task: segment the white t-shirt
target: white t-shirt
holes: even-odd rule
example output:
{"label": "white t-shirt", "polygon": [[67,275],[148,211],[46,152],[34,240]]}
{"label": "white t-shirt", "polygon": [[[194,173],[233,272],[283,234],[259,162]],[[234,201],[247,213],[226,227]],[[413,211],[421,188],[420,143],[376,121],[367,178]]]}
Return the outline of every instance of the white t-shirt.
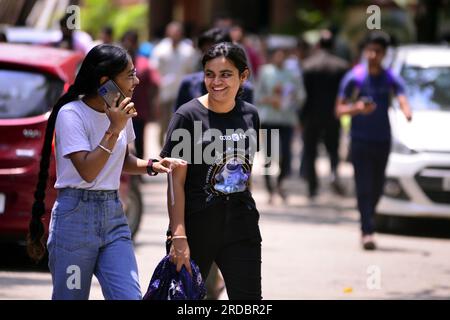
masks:
{"label": "white t-shirt", "polygon": [[98,112],[88,106],[80,100],[76,100],[63,106],[58,113],[55,128],[56,171],[57,173],[57,179],[54,187],[57,189],[70,187],[71,188],[94,190],[119,190],[120,179],[126,151],[127,144],[132,142],[135,138],[132,121],[133,120],[129,119],[124,130],[122,130],[109,158],[102,170],[93,182],[89,183],[83,180],[74,166],[68,155],[74,152],[81,151],[91,151],[95,149],[104,137],[105,132],[110,125],[110,121],[105,113]]}
{"label": "white t-shirt", "polygon": [[178,90],[184,76],[193,72],[195,67],[196,60],[195,51],[191,44],[185,41],[181,41],[175,49],[173,46],[173,41],[169,38],[163,38],[155,47],[152,54],[151,62],[158,70],[161,76],[161,81],[159,98],[162,103],[170,102],[176,99],[178,92]]}

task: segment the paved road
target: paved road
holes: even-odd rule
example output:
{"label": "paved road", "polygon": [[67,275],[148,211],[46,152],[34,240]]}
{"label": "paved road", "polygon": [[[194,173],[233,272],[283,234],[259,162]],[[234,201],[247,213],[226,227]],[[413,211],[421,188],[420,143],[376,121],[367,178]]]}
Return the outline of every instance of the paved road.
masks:
{"label": "paved road", "polygon": [[[305,196],[305,186],[300,180],[294,177],[287,182],[290,195],[287,205],[277,198],[273,205],[268,205],[260,176],[255,178],[254,194],[261,215],[260,224],[263,240],[263,255],[262,274],[263,298],[269,299],[450,299],[450,226],[448,220],[437,223],[422,223],[393,234],[378,234],[379,251],[365,252],[360,249],[358,215],[353,197],[337,197],[328,190],[326,182],[326,161],[321,161],[319,165],[323,177],[321,194],[313,204]],[[168,220],[164,206],[165,188],[165,177],[158,176],[153,178],[146,178],[142,188],[144,196],[145,210],[140,231],[135,240],[143,294],[146,291],[152,272],[164,254],[164,236]],[[17,253],[17,247],[2,247],[0,266],[0,299],[48,299],[51,295],[51,276],[42,268],[30,267],[23,255]],[[341,168],[351,195],[351,167],[344,164]],[[98,282],[94,279],[91,292],[91,299],[103,299]],[[220,298],[226,299],[226,292]]]}

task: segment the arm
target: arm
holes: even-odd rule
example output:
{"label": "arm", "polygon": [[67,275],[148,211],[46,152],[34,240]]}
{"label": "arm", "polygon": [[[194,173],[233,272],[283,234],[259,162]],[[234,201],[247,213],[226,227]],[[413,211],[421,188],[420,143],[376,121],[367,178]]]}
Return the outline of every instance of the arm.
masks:
{"label": "arm", "polygon": [[147,174],[147,168],[148,161],[138,158],[129,152],[129,147],[127,146],[126,154],[125,157],[122,171],[125,173],[133,175]]}
{"label": "arm", "polygon": [[392,84],[394,93],[398,100],[400,108],[408,122],[412,120],[412,114],[410,106],[407,98],[405,94],[406,90],[406,86],[404,80],[401,76],[395,74],[388,70],[388,74],[392,80]]}
{"label": "arm", "polygon": [[[127,148],[126,155],[124,161],[123,168],[123,172],[133,175],[147,174],[147,170],[148,160],[141,159],[130,153],[128,147]],[[184,166],[187,164],[184,160],[172,158],[165,158],[157,162],[153,162],[152,166],[153,170],[159,173],[168,173],[172,170],[180,166]]]}
{"label": "arm", "polygon": [[180,86],[178,92],[176,100],[174,107],[174,111],[178,110],[180,106],[191,100],[193,97],[190,96],[189,91],[189,83],[185,76],[185,78],[182,81]]}
{"label": "arm", "polygon": [[[128,120],[133,117],[137,116],[137,112],[129,113],[134,107],[134,103],[132,103],[130,98],[125,98],[117,108],[110,108],[105,104],[104,110],[110,121],[110,125],[108,129],[97,147],[91,151],[79,151],[68,154],[69,157],[77,171],[84,180],[89,183],[93,182],[104,167],[109,158],[110,154],[105,150],[100,147],[100,145],[104,148],[111,150],[113,150],[120,132],[124,129]],[[117,102],[118,97],[116,99]]]}
{"label": "arm", "polygon": [[187,171],[187,165],[173,170],[173,179],[172,179],[175,202],[174,207],[170,202],[170,189],[167,190],[167,202],[170,224],[170,229],[172,233],[172,243],[170,253],[171,261],[177,265],[177,271],[181,271],[183,264],[191,275],[192,273],[190,263],[190,252],[187,239],[183,238],[176,238],[177,236],[186,237],[185,222],[185,193],[184,189]]}
{"label": "arm", "polygon": [[[72,153],[68,155],[74,166],[82,178],[84,180],[89,183],[93,182],[105,165],[110,155],[99,147],[97,147],[91,151],[80,151]],[[119,135],[120,131],[110,126],[107,132],[112,132],[110,133],[105,133],[100,143],[100,144],[111,151],[114,147],[116,142]]]}
{"label": "arm", "polygon": [[342,117],[340,116],[347,115],[354,116],[360,114],[368,114],[372,112],[375,108],[375,104],[371,103],[372,104],[365,104],[363,101],[359,100],[354,103],[350,103],[346,101],[343,97],[338,97],[336,101],[335,113],[337,118]]}
{"label": "arm", "polygon": [[277,102],[274,96],[269,91],[267,87],[266,80],[266,69],[263,67],[256,82],[254,93],[255,97],[255,104],[260,106],[261,105],[269,105],[275,108],[277,108],[274,106],[278,103]]}
{"label": "arm", "polygon": [[305,82],[302,75],[298,76],[300,77],[294,77],[294,78],[296,85],[297,90],[295,91],[297,92],[296,99],[298,109],[301,109],[304,105],[306,101],[307,97]]}
{"label": "arm", "polygon": [[400,108],[405,116],[406,120],[410,122],[412,119],[412,114],[411,109],[409,105],[408,101],[405,95],[402,94],[397,96],[398,101],[400,106]]}

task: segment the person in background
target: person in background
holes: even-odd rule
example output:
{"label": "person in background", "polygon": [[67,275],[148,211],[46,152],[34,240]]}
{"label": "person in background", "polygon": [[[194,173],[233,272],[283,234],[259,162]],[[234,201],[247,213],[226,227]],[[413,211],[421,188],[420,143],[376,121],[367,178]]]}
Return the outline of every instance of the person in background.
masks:
{"label": "person in background", "polygon": [[348,62],[332,54],[333,44],[333,37],[330,31],[326,30],[322,30],[320,34],[319,46],[317,51],[303,62],[303,76],[307,97],[304,105],[301,111],[300,117],[304,143],[303,152],[303,162],[305,177],[308,183],[309,198],[314,198],[317,194],[319,184],[315,166],[320,141],[323,141],[330,159],[331,173],[331,185],[333,190],[340,195],[344,195],[344,190],[338,178],[339,149],[340,131],[340,122],[335,113],[335,104],[340,82],[349,68]]}
{"label": "person in background", "polygon": [[106,44],[112,44],[114,41],[114,32],[112,26],[111,26],[107,25],[109,26],[104,26],[101,30],[100,35],[100,39],[101,43]]}
{"label": "person in background", "polygon": [[[270,63],[261,67],[260,74],[255,87],[255,102],[257,106],[261,120],[262,128],[267,130],[267,140],[266,153],[268,157],[273,158],[279,153],[279,172],[276,183],[276,190],[273,185],[270,172],[266,172],[265,177],[266,188],[269,194],[269,203],[272,203],[275,190],[285,202],[287,199],[287,194],[283,187],[283,180],[290,175],[292,155],[291,146],[294,128],[297,124],[297,111],[303,104],[305,97],[305,92],[303,83],[299,77],[284,68],[284,64],[286,57],[286,50],[280,47],[270,48],[269,54],[270,56]],[[279,137],[280,149],[276,149],[272,144],[272,130],[279,130]],[[269,169],[272,163],[269,162],[264,165]]]}
{"label": "person in background", "polygon": [[195,65],[195,51],[192,45],[183,40],[183,27],[181,23],[177,22],[170,22],[166,28],[166,37],[157,44],[152,52],[151,61],[161,76],[159,120],[160,126],[160,134],[159,143],[163,145],[165,135],[172,113],[179,87],[184,76],[194,71]]}
{"label": "person in background", "polygon": [[138,49],[139,45],[138,34],[136,30],[128,30],[122,37],[121,45],[127,50],[131,57],[136,68],[137,77],[140,79],[140,85],[136,87],[134,92],[135,102],[135,107],[138,113],[136,117],[133,118],[133,122],[136,138],[135,142],[136,156],[140,158],[144,158],[145,136],[145,128],[148,122],[154,119],[157,106],[158,106],[158,97],[160,82],[160,77],[156,68],[153,68],[148,59],[138,54]]}
{"label": "person in background", "polygon": [[93,43],[94,47],[95,45],[104,44],[110,44],[121,45],[119,44],[115,44],[114,41],[114,31],[112,26],[108,25],[101,27],[101,29],[98,38]]}
{"label": "person in background", "polygon": [[0,43],[4,43],[8,42],[7,36],[5,31],[1,30],[0,31]]}
{"label": "person in background", "polygon": [[235,22],[232,26],[230,30],[230,35],[234,43],[240,44],[244,48],[248,58],[251,68],[252,73],[254,78],[258,78],[260,68],[263,63],[263,59],[259,53],[246,42],[245,33],[243,26],[239,22]]}
{"label": "person in background", "polygon": [[385,171],[391,147],[391,131],[388,114],[388,109],[391,103],[391,95],[395,96],[398,100],[401,109],[408,121],[412,121],[412,113],[405,94],[403,80],[389,70],[382,67],[382,62],[389,44],[389,36],[381,31],[374,31],[367,34],[363,48],[364,64],[357,65],[345,75],[341,83],[336,104],[336,116],[348,115],[352,116],[351,129],[351,159],[354,169],[354,176],[356,188],[357,204],[361,219],[361,236],[362,245],[365,250],[373,250],[377,248],[374,238],[374,220],[375,209],[381,196],[385,179]]}
{"label": "person in background", "polygon": [[77,30],[72,26],[70,25],[72,14],[67,13],[59,20],[60,28],[62,33],[62,37],[60,41],[54,44],[55,47],[62,48],[79,52],[85,56],[95,45],[95,44],[91,36],[87,33],[81,30]]}

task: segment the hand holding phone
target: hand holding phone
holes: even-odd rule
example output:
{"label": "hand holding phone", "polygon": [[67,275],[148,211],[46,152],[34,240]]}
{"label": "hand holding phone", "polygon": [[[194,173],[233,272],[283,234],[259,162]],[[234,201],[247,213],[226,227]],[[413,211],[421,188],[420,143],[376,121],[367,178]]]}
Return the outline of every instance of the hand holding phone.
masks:
{"label": "hand holding phone", "polygon": [[[115,82],[113,80],[109,80],[103,84],[98,90],[98,94],[100,95],[107,105],[107,106],[111,108],[114,107],[119,107],[119,106],[126,97]],[[134,107],[129,111],[132,113],[136,112],[135,108]]]}
{"label": "hand holding phone", "polygon": [[358,106],[362,114],[368,114],[372,112],[376,109],[376,104],[371,97],[367,96],[363,96],[358,99]]}

